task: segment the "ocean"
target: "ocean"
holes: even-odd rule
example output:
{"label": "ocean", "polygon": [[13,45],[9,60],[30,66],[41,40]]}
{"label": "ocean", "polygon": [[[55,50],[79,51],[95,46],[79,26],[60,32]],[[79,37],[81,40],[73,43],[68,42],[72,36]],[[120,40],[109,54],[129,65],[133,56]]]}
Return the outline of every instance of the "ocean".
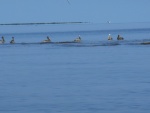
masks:
{"label": "ocean", "polygon": [[[12,26],[10,25],[6,26],[0,25],[1,34],[0,35],[5,37],[5,44],[0,44],[0,113],[150,113],[150,87],[149,89],[150,82],[150,44],[142,44],[150,41],[150,23],[126,23],[122,24],[74,24],[52,25],[20,25]],[[59,43],[57,42],[72,41],[79,36],[81,37],[81,43]],[[40,42],[46,39],[47,36],[51,37],[52,43],[42,44]],[[10,44],[11,36],[15,37],[15,44]],[[118,42],[117,36],[119,34],[125,39]],[[107,41],[108,33],[113,37],[112,41]]]}

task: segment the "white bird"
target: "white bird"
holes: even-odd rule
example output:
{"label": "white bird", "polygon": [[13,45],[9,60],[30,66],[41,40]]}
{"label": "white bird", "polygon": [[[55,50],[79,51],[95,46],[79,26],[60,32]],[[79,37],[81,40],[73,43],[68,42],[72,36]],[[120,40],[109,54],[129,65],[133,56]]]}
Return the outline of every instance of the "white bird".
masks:
{"label": "white bird", "polygon": [[113,40],[113,37],[112,39],[111,34],[108,35],[108,40]]}
{"label": "white bird", "polygon": [[74,40],[74,42],[80,42],[81,40],[80,34],[79,37]]}

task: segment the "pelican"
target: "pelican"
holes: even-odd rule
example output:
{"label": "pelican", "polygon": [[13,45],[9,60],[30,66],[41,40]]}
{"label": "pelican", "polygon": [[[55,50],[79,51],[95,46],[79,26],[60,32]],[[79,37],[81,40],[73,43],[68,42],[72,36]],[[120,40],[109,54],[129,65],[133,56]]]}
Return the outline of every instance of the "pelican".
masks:
{"label": "pelican", "polygon": [[14,38],[13,36],[12,39],[10,42],[12,44],[14,44],[15,43]]}
{"label": "pelican", "polygon": [[5,42],[5,40],[3,36],[2,37],[1,36],[2,40],[0,40],[0,44],[6,43]]}
{"label": "pelican", "polygon": [[79,37],[74,40],[74,42],[80,42],[81,40],[80,34]]}
{"label": "pelican", "polygon": [[47,35],[47,40],[43,40],[42,43],[47,43],[51,42],[51,40]]}
{"label": "pelican", "polygon": [[119,35],[117,36],[117,40],[124,40],[124,38]]}
{"label": "pelican", "polygon": [[111,34],[108,35],[108,40],[113,40],[113,37],[112,39]]}

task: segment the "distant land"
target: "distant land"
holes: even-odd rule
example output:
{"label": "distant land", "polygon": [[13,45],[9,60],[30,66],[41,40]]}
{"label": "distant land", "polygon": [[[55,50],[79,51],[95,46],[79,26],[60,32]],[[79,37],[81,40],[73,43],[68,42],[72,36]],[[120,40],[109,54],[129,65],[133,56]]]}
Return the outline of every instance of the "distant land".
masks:
{"label": "distant land", "polygon": [[47,23],[43,22],[37,23],[39,22],[35,23],[14,23],[0,24],[1,25],[35,25],[48,24],[76,24],[89,23],[87,22],[45,22]]}

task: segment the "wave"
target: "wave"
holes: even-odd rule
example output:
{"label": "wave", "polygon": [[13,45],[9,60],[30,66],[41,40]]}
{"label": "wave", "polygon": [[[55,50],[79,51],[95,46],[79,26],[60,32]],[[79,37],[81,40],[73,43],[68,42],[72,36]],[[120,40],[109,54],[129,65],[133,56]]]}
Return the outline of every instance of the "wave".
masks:
{"label": "wave", "polygon": [[127,41],[123,40],[125,41],[106,41],[90,42],[83,42],[85,41],[79,42],[74,42],[70,41],[62,42],[50,42],[46,43],[38,42],[33,42],[29,43],[31,42],[27,43],[25,42],[19,43],[10,44],[8,43],[0,44],[1,45],[51,45],[67,47],[89,47],[104,46],[112,46],[127,45],[150,45],[150,40],[137,40]]}

